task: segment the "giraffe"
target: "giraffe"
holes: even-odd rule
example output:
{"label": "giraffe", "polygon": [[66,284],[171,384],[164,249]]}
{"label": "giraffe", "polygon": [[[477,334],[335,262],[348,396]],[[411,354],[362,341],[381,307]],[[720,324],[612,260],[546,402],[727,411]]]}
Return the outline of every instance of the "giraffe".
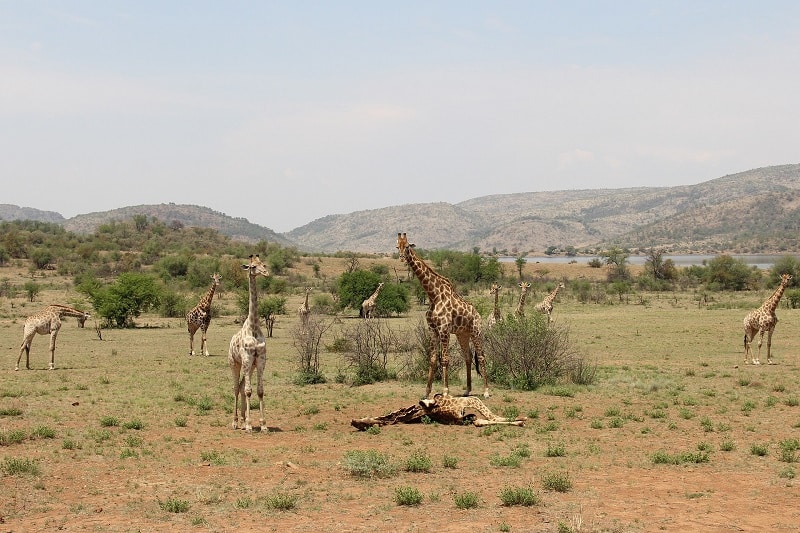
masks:
{"label": "giraffe", "polygon": [[298,312],[300,319],[302,328],[304,331],[307,327],[310,313],[309,300],[309,295],[312,289],[308,286],[305,290],[305,298],[304,303],[298,308]]}
{"label": "giraffe", "polygon": [[517,285],[521,288],[521,292],[519,301],[516,309],[515,310],[515,314],[520,317],[524,317],[524,308],[527,292],[530,287],[531,287],[531,283],[527,282],[522,282]]}
{"label": "giraffe", "polygon": [[205,356],[209,356],[206,334],[211,320],[211,305],[215,291],[220,282],[221,277],[217,272],[211,276],[212,280],[212,285],[199,302],[192,310],[187,313],[186,318],[190,341],[190,356],[194,356],[193,341],[194,335],[199,328],[202,334],[201,343],[201,352],[204,352]]}
{"label": "giraffe", "polygon": [[466,375],[467,382],[464,396],[469,396],[471,391],[471,372],[470,341],[473,345],[476,369],[483,378],[484,384],[484,397],[489,397],[489,391],[485,360],[483,351],[482,318],[473,305],[466,301],[457,293],[449,280],[437,273],[418,257],[414,251],[414,244],[410,244],[405,233],[398,233],[397,244],[400,259],[408,265],[420,282],[428,298],[429,307],[426,313],[426,320],[431,332],[429,352],[429,367],[426,392],[426,398],[430,396],[434,376],[437,364],[437,342],[441,347],[441,368],[445,395],[449,395],[448,376],[450,334],[455,334],[465,359]]}
{"label": "giraffe", "polygon": [[363,301],[360,315],[365,319],[372,318],[373,314],[376,309],[376,301],[379,294],[384,284],[383,282],[380,282],[375,290],[370,297]]}
{"label": "giraffe", "polygon": [[[762,306],[748,314],[743,321],[744,329],[745,364],[749,364],[748,357],[749,354],[754,365],[760,364],[760,352],[765,331],[767,334],[767,364],[773,364],[771,357],[771,341],[773,332],[778,321],[775,311],[784,292],[792,277],[790,274],[782,274],[779,286],[771,296],[766,300]],[[751,345],[756,333],[760,333],[758,344],[758,355],[754,357],[752,352]]]}
{"label": "giraffe", "polygon": [[80,328],[84,327],[85,322],[91,315],[83,311],[70,307],[58,304],[51,304],[39,312],[26,318],[23,329],[23,341],[21,345],[15,371],[19,371],[19,364],[24,350],[26,357],[26,368],[30,369],[29,358],[31,343],[35,334],[50,335],[50,343],[49,347],[50,357],[49,370],[54,370],[54,357],[56,341],[62,317],[76,317]]}
{"label": "giraffe", "polygon": [[473,396],[451,396],[438,393],[431,399],[420,400],[417,404],[397,410],[382,416],[359,418],[350,421],[350,425],[362,432],[374,426],[383,426],[400,423],[409,424],[422,421],[423,416],[441,424],[455,424],[462,425],[470,422],[477,427],[497,425],[524,426],[527,418],[519,417],[513,420],[494,414],[480,399]]}
{"label": "giraffe", "polygon": [[553,301],[554,301],[560,289],[565,288],[564,282],[557,284],[554,290],[545,297],[544,300],[535,306],[535,309],[540,312],[546,314],[548,318],[548,322],[552,322]]}
{"label": "giraffe", "polygon": [[493,283],[490,289],[490,294],[494,296],[494,305],[492,313],[489,316],[487,320],[487,329],[492,327],[498,322],[502,319],[500,311],[498,302],[499,298],[499,293],[502,287],[496,283]]}
{"label": "giraffe", "polygon": [[257,276],[269,277],[269,272],[257,255],[251,255],[249,263],[243,264],[242,268],[248,272],[249,292],[248,316],[240,330],[231,338],[229,350],[228,361],[232,372],[234,400],[233,422],[232,429],[237,429],[239,425],[239,398],[241,394],[241,416],[243,420],[245,431],[250,432],[252,428],[250,421],[250,398],[252,393],[251,378],[253,370],[257,370],[257,393],[259,398],[260,420],[260,427],[263,428],[265,423],[264,404],[263,374],[266,360],[266,341],[259,324],[258,307]]}

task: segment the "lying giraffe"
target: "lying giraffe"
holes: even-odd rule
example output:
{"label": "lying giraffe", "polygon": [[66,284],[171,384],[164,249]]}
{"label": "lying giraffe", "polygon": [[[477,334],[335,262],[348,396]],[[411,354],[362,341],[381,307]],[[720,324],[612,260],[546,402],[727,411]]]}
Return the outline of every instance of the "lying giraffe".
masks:
{"label": "lying giraffe", "polygon": [[462,424],[471,423],[476,426],[501,425],[507,425],[524,426],[525,417],[512,420],[495,415],[479,398],[468,396],[454,397],[438,393],[431,399],[423,399],[419,403],[379,417],[368,417],[351,420],[351,425],[362,431],[374,426],[390,425],[400,423],[414,423],[421,422],[424,416],[431,420],[443,424]]}
{"label": "lying giraffe", "polygon": [[19,371],[19,364],[24,351],[26,355],[26,368],[30,369],[29,357],[31,344],[35,334],[50,335],[50,358],[49,369],[54,370],[54,355],[57,335],[62,323],[61,318],[66,317],[76,317],[80,328],[84,327],[85,322],[91,315],[83,311],[63,305],[53,304],[46,307],[40,312],[26,318],[23,329],[23,341],[21,345],[15,371]]}

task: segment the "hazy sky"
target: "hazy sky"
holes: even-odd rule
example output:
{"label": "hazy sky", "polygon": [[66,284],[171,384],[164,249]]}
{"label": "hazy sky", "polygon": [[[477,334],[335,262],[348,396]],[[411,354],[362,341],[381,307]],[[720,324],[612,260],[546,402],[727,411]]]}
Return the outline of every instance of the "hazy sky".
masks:
{"label": "hazy sky", "polygon": [[483,195],[550,190],[693,184],[753,168],[800,161],[800,1],[468,1],[80,1],[0,0],[0,202],[56,211],[67,217],[131,205],[175,202],[201,205],[284,232],[326,215],[418,202],[458,202]]}

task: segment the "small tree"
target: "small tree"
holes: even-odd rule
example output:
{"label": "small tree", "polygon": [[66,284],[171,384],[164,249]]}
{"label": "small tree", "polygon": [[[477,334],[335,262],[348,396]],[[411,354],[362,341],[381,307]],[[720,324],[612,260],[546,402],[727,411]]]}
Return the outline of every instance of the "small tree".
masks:
{"label": "small tree", "polygon": [[485,348],[490,378],[495,382],[524,390],[533,390],[544,384],[553,384],[562,379],[579,380],[585,383],[591,380],[586,365],[570,341],[567,328],[557,325],[548,325],[546,316],[538,313],[532,313],[522,317],[510,314],[486,333]]}
{"label": "small tree", "polygon": [[286,314],[286,297],[271,296],[260,300],[258,304],[258,314],[265,319],[265,321],[267,328],[267,337],[272,337],[273,328],[276,314]]}
{"label": "small tree", "polygon": [[327,320],[311,313],[304,327],[297,325],[292,332],[292,343],[297,353],[299,361],[299,374],[295,384],[303,385],[321,383],[325,383],[326,379],[320,371],[320,363],[319,352],[322,345],[322,338],[333,324],[333,320]]}
{"label": "small tree", "polygon": [[605,258],[606,263],[609,267],[607,278],[609,282],[629,280],[630,276],[627,266],[628,258],[630,254],[625,250],[618,247],[613,247],[608,250],[600,253],[599,256]]}
{"label": "small tree", "polygon": [[344,333],[349,342],[350,351],[345,353],[345,360],[355,372],[354,385],[363,385],[385,380],[390,376],[387,367],[389,354],[397,350],[398,342],[398,337],[385,320],[378,320],[358,321]]}
{"label": "small tree", "polygon": [[35,297],[38,295],[41,290],[41,285],[34,281],[28,281],[23,285],[23,289],[25,292],[29,301],[29,302],[33,302]]}
{"label": "small tree", "polygon": [[134,325],[134,318],[138,317],[141,313],[159,305],[162,297],[162,291],[152,276],[139,273],[122,273],[115,282],[104,286],[99,285],[94,279],[87,278],[78,286],[78,290],[86,294],[101,317],[105,318],[107,323],[116,327],[130,327]]}

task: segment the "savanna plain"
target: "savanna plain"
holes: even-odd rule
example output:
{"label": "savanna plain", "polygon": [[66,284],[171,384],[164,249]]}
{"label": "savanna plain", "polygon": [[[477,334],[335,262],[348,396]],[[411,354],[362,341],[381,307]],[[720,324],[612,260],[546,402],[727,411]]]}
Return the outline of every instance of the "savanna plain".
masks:
{"label": "savanna plain", "polygon": [[[142,315],[133,329],[104,329],[100,339],[90,319],[83,330],[69,317],[58,334],[54,371],[48,371],[47,337],[36,335],[31,350],[31,370],[14,371],[25,317],[50,303],[69,303],[80,299],[68,280],[49,273],[35,302],[0,300],[0,481],[0,531],[514,531],[711,531],[796,530],[800,521],[798,473],[800,426],[800,312],[781,305],[772,347],[775,365],[744,365],[742,318],[752,308],[758,307],[772,291],[712,294],[708,302],[692,291],[611,296],[602,304],[580,303],[570,291],[570,281],[603,274],[581,263],[548,267],[548,277],[567,281],[555,304],[554,325],[567,328],[576,349],[597,368],[592,385],[557,384],[526,392],[493,386],[486,404],[495,414],[527,416],[525,427],[421,424],[393,425],[359,433],[350,424],[351,419],[380,415],[415,403],[424,395],[424,382],[393,380],[355,387],[334,378],[347,370],[341,353],[322,349],[321,369],[328,383],[297,386],[298,355],[291,340],[302,295],[293,295],[267,341],[266,427],[252,433],[231,429],[233,398],[227,355],[229,339],[240,327],[235,311],[214,317],[208,335],[211,356],[189,356],[185,320]],[[415,304],[406,315],[382,319],[395,331],[412,336],[425,311]],[[359,476],[352,463],[354,458],[385,460],[371,475]],[[235,295],[223,290],[214,302],[222,311],[235,309]],[[336,330],[360,318],[341,315],[322,345],[331,345]],[[4,268],[2,274],[22,284],[29,271]],[[503,312],[513,311],[516,292],[504,289]],[[545,295],[544,288],[528,295],[528,313]],[[491,310],[488,293],[466,295]],[[327,268],[343,271],[343,259],[326,258]],[[459,392],[464,380],[463,372],[451,389]]]}

